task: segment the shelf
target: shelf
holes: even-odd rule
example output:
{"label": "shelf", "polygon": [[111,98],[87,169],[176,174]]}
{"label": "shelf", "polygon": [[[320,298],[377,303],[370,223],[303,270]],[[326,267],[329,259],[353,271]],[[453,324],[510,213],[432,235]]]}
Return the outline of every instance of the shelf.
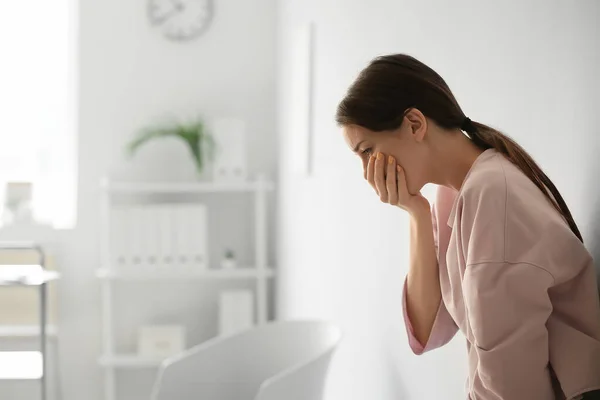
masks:
{"label": "shelf", "polygon": [[12,352],[0,352],[0,380],[27,380],[40,379],[43,374],[43,368],[42,353],[35,351],[14,351]]}
{"label": "shelf", "polygon": [[[15,338],[28,337],[39,337],[40,333],[40,329],[38,325],[0,325],[0,337],[4,338],[11,337]],[[58,329],[55,325],[51,325],[46,327],[46,335],[50,337],[51,336],[57,336]]]}
{"label": "shelf", "polygon": [[[96,272],[96,276],[101,279],[131,281],[153,281],[157,280],[176,281],[202,280],[211,279],[241,279],[258,278],[261,274],[254,268],[240,268],[231,270],[209,270],[194,272],[187,272],[183,271],[177,272],[167,271],[130,272],[110,271],[106,269],[101,269]],[[266,277],[272,277],[276,274],[272,268],[267,268],[264,273]]]}
{"label": "shelf", "polygon": [[148,368],[158,367],[167,357],[146,357],[135,354],[124,354],[120,355],[104,356],[99,359],[99,364],[104,367],[111,367],[127,369]]}
{"label": "shelf", "polygon": [[[100,236],[103,250],[102,261],[94,268],[101,268],[94,272],[100,281],[102,299],[101,304],[103,351],[97,360],[98,365],[104,369],[104,400],[111,400],[119,397],[117,387],[114,383],[117,373],[141,369],[154,370],[170,357],[153,357],[138,355],[135,348],[118,350],[115,324],[119,319],[114,316],[121,312],[121,299],[118,292],[121,285],[130,286],[154,285],[164,289],[180,289],[216,285],[225,287],[232,286],[253,286],[253,307],[256,323],[260,325],[268,322],[271,282],[277,275],[277,268],[269,265],[269,223],[272,207],[269,203],[276,184],[258,175],[256,180],[237,182],[212,182],[191,180],[186,182],[150,181],[145,182],[104,180],[98,190],[102,195],[101,201]],[[113,252],[115,243],[121,244],[131,234],[124,232],[130,220],[127,216],[119,220],[119,213],[131,205],[147,206],[156,202],[156,207],[165,206],[166,210],[160,217],[160,238],[169,238],[174,234],[179,221],[185,221],[186,214],[169,215],[171,202],[175,205],[183,201],[182,208],[206,199],[216,201],[215,207],[230,208],[236,204],[218,204],[227,196],[250,202],[253,229],[246,233],[244,242],[253,248],[254,258],[248,259],[246,266],[241,259],[237,267],[222,269],[220,259],[210,261],[187,257],[144,257],[131,258],[129,246],[125,242],[126,257],[119,257],[124,252]],[[168,251],[169,243],[152,244],[160,239],[149,234],[136,244],[140,249],[155,248],[162,253],[184,251],[179,242]],[[211,230],[196,234],[191,230],[185,234],[195,237],[201,234],[211,237]],[[143,222],[141,229],[150,230],[152,224]],[[174,317],[185,318],[175,308]],[[225,229],[217,225],[211,229]],[[122,231],[123,235],[111,236]],[[115,220],[117,230],[112,229]],[[147,215],[140,211],[141,217]],[[148,315],[148,320],[154,320]]]}
{"label": "shelf", "polygon": [[232,192],[251,192],[263,189],[268,190],[273,190],[274,186],[272,182],[264,181],[253,181],[225,183],[211,182],[109,182],[103,182],[102,188],[111,193],[149,194],[172,193],[209,193]]}

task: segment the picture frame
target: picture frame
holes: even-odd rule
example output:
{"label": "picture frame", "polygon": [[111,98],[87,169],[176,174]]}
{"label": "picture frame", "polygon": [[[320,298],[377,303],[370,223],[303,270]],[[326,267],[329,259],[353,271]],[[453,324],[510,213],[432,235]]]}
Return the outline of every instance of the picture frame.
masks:
{"label": "picture frame", "polygon": [[221,291],[219,298],[219,335],[224,336],[230,335],[250,328],[254,325],[255,317],[254,304],[255,300],[253,292],[247,289],[230,289]]}
{"label": "picture frame", "polygon": [[243,182],[247,180],[247,151],[246,146],[247,142],[246,125],[245,121],[239,118],[233,117],[222,117],[211,120],[211,131],[216,145],[213,163],[213,180],[216,182]]}
{"label": "picture frame", "polygon": [[293,172],[300,175],[309,176],[313,175],[313,166],[314,126],[313,122],[314,112],[314,74],[316,27],[314,21],[308,21],[298,27],[294,34],[290,68],[291,77],[290,82],[291,86],[290,123],[291,155]]}

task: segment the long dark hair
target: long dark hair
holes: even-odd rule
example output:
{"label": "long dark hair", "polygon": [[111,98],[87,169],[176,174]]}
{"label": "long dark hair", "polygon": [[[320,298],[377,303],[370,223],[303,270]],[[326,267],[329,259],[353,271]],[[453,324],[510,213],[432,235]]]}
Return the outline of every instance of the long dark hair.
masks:
{"label": "long dark hair", "polygon": [[357,125],[376,132],[394,130],[400,127],[406,112],[412,108],[418,109],[427,117],[433,120],[440,126],[447,129],[463,129],[475,144],[482,149],[494,148],[519,168],[545,195],[553,205],[562,215],[575,235],[583,242],[582,236],[573,218],[569,209],[557,188],[527,152],[511,138],[488,126],[471,120],[466,117],[445,81],[435,71],[413,57],[402,54],[396,54],[376,58],[361,72],[337,108],[336,122],[341,125]]}

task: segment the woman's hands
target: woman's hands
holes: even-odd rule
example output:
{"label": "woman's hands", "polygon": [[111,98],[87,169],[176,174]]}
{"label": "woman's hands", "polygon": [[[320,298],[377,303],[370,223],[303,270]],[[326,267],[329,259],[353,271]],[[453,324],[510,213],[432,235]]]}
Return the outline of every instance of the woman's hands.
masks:
{"label": "woman's hands", "polygon": [[375,190],[382,202],[397,206],[411,213],[415,213],[425,210],[429,210],[430,206],[428,201],[421,194],[413,195],[408,192],[405,172],[392,156],[386,157],[381,153],[377,153],[377,156],[372,155],[369,159],[365,173],[365,177],[370,184]]}

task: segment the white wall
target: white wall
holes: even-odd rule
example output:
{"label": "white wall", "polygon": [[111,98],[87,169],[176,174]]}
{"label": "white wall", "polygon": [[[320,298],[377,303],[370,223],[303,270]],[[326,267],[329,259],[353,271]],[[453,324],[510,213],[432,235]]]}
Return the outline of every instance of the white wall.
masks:
{"label": "white wall", "polygon": [[[192,177],[193,166],[185,148],[178,143],[150,144],[131,162],[122,157],[125,144],[138,129],[172,115],[194,116],[198,112],[206,118],[225,115],[237,116],[246,120],[248,131],[248,161],[250,173],[265,172],[273,178],[275,171],[275,0],[242,1],[220,0],[215,2],[215,17],[209,30],[199,40],[183,45],[166,41],[157,30],[151,29],[146,17],[147,0],[124,1],[79,1],[79,73],[80,77],[78,149],[79,153],[79,221],[75,231],[36,235],[44,241],[52,243],[59,252],[63,277],[59,285],[60,317],[60,355],[64,400],[98,400],[102,398],[102,373],[96,362],[101,350],[99,282],[94,279],[94,271],[100,266],[98,236],[100,178],[108,174],[120,179],[186,179]],[[181,318],[191,326],[189,339],[192,344],[216,334],[215,285],[208,284],[200,287],[161,289],[159,285],[143,289],[122,289],[117,294],[123,302],[118,331],[120,348],[133,352],[136,322],[152,322],[153,306],[163,320],[169,318],[170,310],[177,310],[173,318]],[[215,212],[225,218],[225,227],[238,233],[232,235],[240,247],[243,261],[250,262],[252,245],[245,246],[243,236],[250,228],[249,212],[237,223],[238,213],[228,217],[223,207],[236,207],[240,214],[253,208],[249,198],[224,202]],[[119,374],[118,385],[124,399],[148,399],[153,371]],[[167,297],[166,303],[148,305],[149,300]],[[33,389],[28,397],[18,390],[18,398],[36,398]]]}
{"label": "white wall", "polygon": [[[347,148],[333,120],[336,105],[359,70],[372,58],[383,53],[406,52],[429,64],[445,78],[470,118],[497,126],[517,139],[546,169],[570,205],[594,252],[600,251],[600,191],[594,178],[600,169],[596,154],[600,147],[600,78],[600,48],[599,37],[600,3],[593,0],[576,2],[552,1],[509,1],[497,2],[432,0],[416,2],[384,0],[367,1],[281,0],[279,24],[279,99],[281,142],[279,249],[281,273],[279,292],[281,318],[312,317],[336,320],[346,332],[345,340],[332,365],[326,400],[379,399],[462,399],[466,370],[463,338],[458,336],[449,346],[421,357],[413,356],[408,347],[401,312],[401,288],[407,268],[407,217],[400,211],[381,204],[361,177],[360,162]],[[317,26],[315,78],[315,176],[308,178],[295,174],[290,163],[292,151],[290,116],[290,65],[295,28],[312,19]]]}

